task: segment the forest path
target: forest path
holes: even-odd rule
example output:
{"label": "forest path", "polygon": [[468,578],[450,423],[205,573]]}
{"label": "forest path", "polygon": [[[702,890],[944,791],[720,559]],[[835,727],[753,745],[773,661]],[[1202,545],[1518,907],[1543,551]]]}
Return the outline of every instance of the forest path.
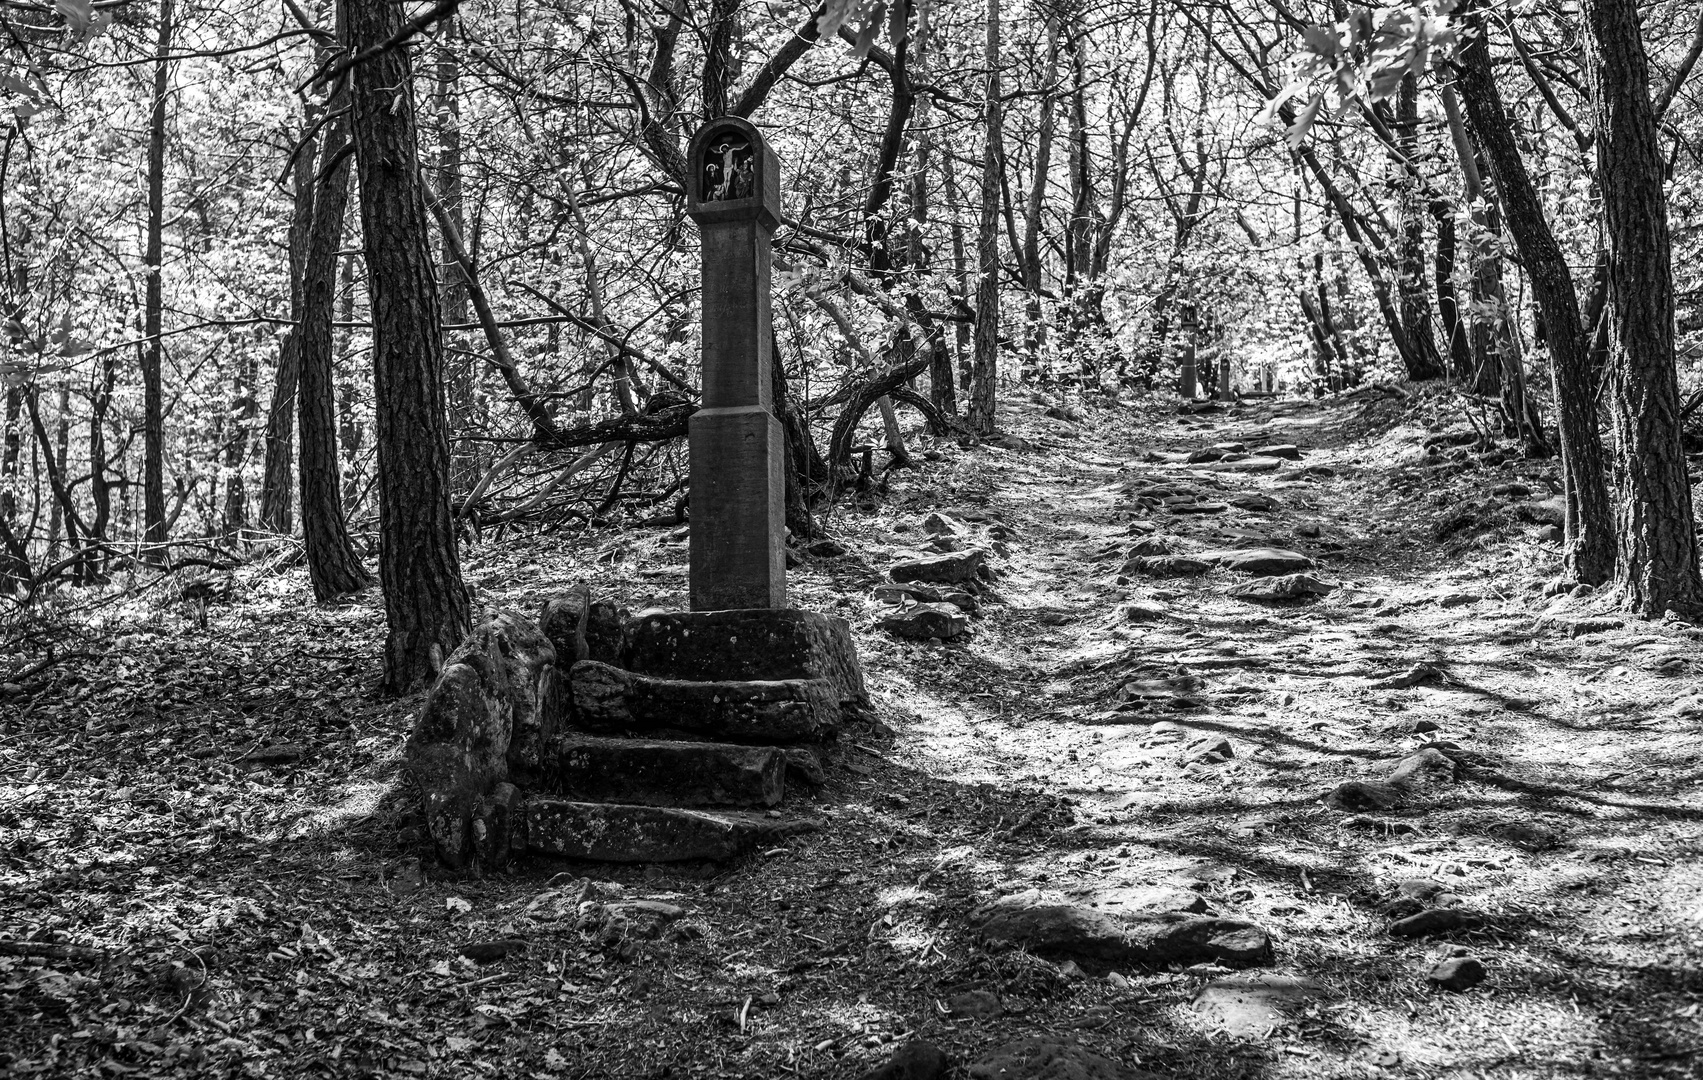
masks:
{"label": "forest path", "polygon": [[[1044,1039],[1173,1078],[1694,1076],[1703,1044],[1703,707],[1694,628],[1624,619],[1583,598],[1543,598],[1557,556],[1528,521],[1556,466],[1473,449],[1470,419],[1445,391],[1247,406],[1189,419],[1146,406],[1089,406],[1074,422],[1013,402],[1003,422],[1034,445],[1020,452],[916,436],[920,467],[892,473],[884,495],[848,498],[826,522],[848,553],[806,558],[790,577],[794,604],[848,616],[884,727],[853,726],[830,755],[825,788],[789,791],[785,813],[820,818],[823,828],[732,864],[609,865],[526,860],[497,872],[452,873],[423,860],[417,803],[397,765],[420,702],[371,694],[384,617],[376,591],[340,605],[313,605],[304,573],[258,563],[222,580],[203,604],[180,576],[65,592],[18,638],[61,659],[0,709],[0,1074],[30,1075],[261,1076],[862,1078],[907,1039],[930,1039],[963,1065],[1017,1039]],[[980,906],[1037,889],[1076,905],[1153,896],[1264,926],[1273,954],[1252,972],[1312,981],[1226,989],[1213,965],[1082,964],[1001,946],[977,931]],[[583,583],[631,608],[685,606],[684,530],[615,528],[469,544],[463,568],[479,607],[529,611]],[[872,588],[923,546],[922,522],[935,510],[959,513],[966,543],[988,545],[997,577],[969,636],[946,644],[898,640],[875,628]],[[1314,557],[1330,595],[1282,607],[1231,596],[1243,573],[1117,580],[1131,546],[1155,534],[1180,556],[1264,541]],[[1388,932],[1399,881],[1433,879],[1476,921],[1436,938],[1400,939]],[[1188,468],[1184,453],[1225,440],[1299,443],[1303,457],[1271,473]],[[1348,811],[1321,801],[1344,781],[1376,783],[1427,743],[1438,753],[1388,808]],[[1424,976],[1454,948],[1482,960],[1488,977],[1464,995],[1431,990]],[[1225,510],[1174,514],[1157,489],[1185,489]]]}
{"label": "forest path", "polygon": [[[996,868],[999,893],[1035,887],[1087,902],[1129,887],[1179,886],[1201,892],[1217,912],[1252,919],[1279,939],[1277,970],[1318,981],[1301,1017],[1274,1021],[1260,1075],[1362,1075],[1367,1065],[1544,1076],[1593,1072],[1606,1058],[1635,1073],[1691,1068],[1691,1056],[1650,1056],[1703,1043],[1697,975],[1683,972],[1703,954],[1703,770],[1696,739],[1703,703],[1693,695],[1698,646],[1689,628],[1606,616],[1586,599],[1545,600],[1541,571],[1555,557],[1507,507],[1543,497],[1554,465],[1424,451],[1423,439],[1447,422],[1423,423],[1377,397],[1342,403],[1243,407],[1197,419],[1144,416],[1132,424],[1077,431],[1026,408],[1012,422],[1045,453],[984,450],[939,488],[940,507],[1008,524],[992,603],[967,646],[897,646],[909,664],[866,655],[887,708],[905,718],[894,756],[937,777],[1037,787],[1073,799],[1077,821]],[[1220,570],[1194,578],[1118,577],[1128,547],[1145,536],[1163,537],[1174,555],[1265,545],[1307,554],[1333,593],[1295,605],[1261,604],[1228,595],[1249,577]],[[1480,926],[1439,940],[1392,938],[1384,910],[1407,879],[1435,880]],[[1456,782],[1430,782],[1394,808],[1320,802],[1339,782],[1383,780],[1406,757],[1433,745],[1464,767]],[[1300,444],[1304,457],[1275,472],[1220,472],[1178,461],[1190,451],[1224,442]],[[1483,960],[1491,977],[1472,994],[1436,996],[1423,976],[1457,948]],[[1219,504],[1264,494],[1270,508],[1177,513],[1131,494],[1160,488]],[[1222,1028],[1216,1044],[1232,1067],[1236,1041]],[[1180,1022],[1208,1032],[1219,1013]]]}

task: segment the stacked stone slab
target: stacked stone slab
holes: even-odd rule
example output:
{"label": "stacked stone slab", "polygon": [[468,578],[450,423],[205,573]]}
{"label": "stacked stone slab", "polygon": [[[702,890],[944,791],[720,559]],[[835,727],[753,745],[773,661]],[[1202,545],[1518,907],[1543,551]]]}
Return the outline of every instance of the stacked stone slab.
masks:
{"label": "stacked stone slab", "polygon": [[767,609],[645,614],[633,619],[609,604],[593,604],[581,638],[579,599],[556,598],[534,620],[506,611],[481,624],[449,660],[420,713],[406,756],[420,787],[428,831],[440,859],[453,866],[498,865],[528,852],[603,861],[648,862],[730,858],[809,824],[774,812],[785,798],[789,759],[813,773],[810,749],[834,739],[847,713],[868,708],[868,699],[846,621],[813,612]]}

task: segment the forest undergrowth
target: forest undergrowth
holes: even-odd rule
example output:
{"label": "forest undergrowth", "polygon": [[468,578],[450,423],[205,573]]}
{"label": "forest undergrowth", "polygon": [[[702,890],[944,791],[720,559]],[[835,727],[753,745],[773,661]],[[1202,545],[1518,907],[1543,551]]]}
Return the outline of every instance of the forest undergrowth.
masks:
{"label": "forest undergrowth", "polygon": [[[13,1076],[857,1077],[912,1037],[937,1042],[960,1067],[1014,1038],[1044,1036],[1159,1075],[1221,1078],[1695,1076],[1703,1052],[1703,697],[1697,690],[1698,627],[1628,618],[1594,595],[1548,595],[1560,554],[1542,538],[1558,465],[1484,445],[1466,405],[1446,391],[1371,391],[1328,402],[1251,402],[1203,414],[1087,404],[1080,423],[1050,418],[1041,399],[1012,404],[1003,421],[1028,450],[933,442],[878,495],[850,497],[826,521],[848,554],[806,559],[791,575],[793,602],[850,619],[881,722],[843,737],[814,798],[788,800],[824,826],[734,865],[612,867],[531,860],[496,874],[453,874],[421,860],[423,835],[399,764],[419,698],[387,702],[374,693],[384,616],[376,596],[316,607],[301,568],[120,582],[102,592],[67,590],[6,630],[17,656],[0,707],[0,1072]],[[977,905],[1026,888],[1073,896],[1145,887],[1185,890],[1272,935],[1272,971],[1303,988],[1261,1023],[1201,992],[1223,968],[1087,970],[979,941],[969,918]],[[582,584],[633,609],[684,606],[686,545],[682,530],[613,529],[482,542],[462,552],[476,607],[531,609]],[[996,577],[967,638],[923,645],[876,632],[871,588],[926,539],[919,523],[939,511],[990,552]],[[1152,580],[1123,570],[1131,545],[1155,535],[1179,551],[1267,544],[1311,557],[1330,595],[1283,606],[1231,596],[1236,574]],[[1439,937],[1392,937],[1390,905],[1405,878],[1439,882],[1471,918]],[[1375,781],[1427,747],[1456,765],[1389,807],[1345,809],[1324,799],[1346,781]],[[1295,443],[1301,458],[1270,472],[1213,471],[1181,459],[1223,442]],[[1425,973],[1457,949],[1483,961],[1485,981],[1461,994],[1432,988]]]}

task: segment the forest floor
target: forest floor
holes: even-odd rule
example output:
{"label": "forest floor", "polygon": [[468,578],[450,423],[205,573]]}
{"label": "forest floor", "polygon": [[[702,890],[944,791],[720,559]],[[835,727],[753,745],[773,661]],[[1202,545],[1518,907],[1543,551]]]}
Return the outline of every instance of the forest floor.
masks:
{"label": "forest floor", "polygon": [[[826,826],[731,866],[589,866],[528,861],[496,875],[453,874],[421,862],[419,829],[398,764],[418,703],[373,696],[382,613],[375,596],[318,608],[300,570],[243,569],[211,601],[179,579],[123,581],[97,595],[66,592],[10,632],[26,663],[53,645],[63,659],[0,696],[0,1074],[11,1076],[860,1077],[910,1038],[933,1040],[960,1066],[1024,1036],[1073,1043],[1133,1069],[1201,1078],[1696,1076],[1703,1065],[1703,712],[1696,628],[1618,616],[1593,597],[1545,596],[1559,556],[1519,508],[1550,493],[1557,467],[1434,438],[1472,429],[1459,399],[1428,390],[1314,402],[1257,402],[1191,418],[1154,407],[1087,406],[1080,424],[1046,417],[1038,403],[1014,404],[1004,419],[1030,450],[940,444],[878,499],[841,507],[827,522],[849,554],[808,560],[792,574],[794,602],[850,618],[881,722],[844,738],[821,791],[788,803]],[[1275,941],[1267,972],[1299,977],[1279,1012],[1228,1009],[1205,986],[1230,974],[1212,966],[1096,971],[990,947],[971,932],[971,910],[1001,895],[1035,887],[1068,897],[1146,886],[1190,889],[1215,911],[1259,923]],[[631,607],[684,606],[684,539],[651,530],[490,541],[467,550],[464,568],[478,605],[529,610],[583,582]],[[871,586],[925,539],[919,524],[933,510],[957,514],[998,575],[968,636],[946,644],[898,641],[872,628]],[[1239,574],[1119,582],[1127,548],[1151,529],[1182,550],[1269,541],[1314,557],[1330,595],[1284,607],[1230,596]],[[1383,779],[1402,758],[1433,743],[1470,769],[1417,787],[1402,807],[1355,814],[1322,801],[1342,781]],[[1405,878],[1440,882],[1472,918],[1441,937],[1395,938],[1385,908]],[[1298,443],[1304,456],[1275,473],[1190,469],[1166,456],[1223,441]],[[617,896],[675,904],[685,914],[656,938],[576,921],[576,901]],[[1181,485],[1220,501],[1262,492],[1270,507],[1181,514],[1137,492]],[[1430,987],[1425,973],[1457,949],[1483,960],[1488,977],[1462,994]],[[457,950],[493,938],[527,946],[482,966]]]}

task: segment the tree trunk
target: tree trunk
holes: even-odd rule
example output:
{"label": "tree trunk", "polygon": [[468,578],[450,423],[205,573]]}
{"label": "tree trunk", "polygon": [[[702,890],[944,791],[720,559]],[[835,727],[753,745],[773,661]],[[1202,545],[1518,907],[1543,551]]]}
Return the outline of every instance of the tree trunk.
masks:
{"label": "tree trunk", "polygon": [[[1409,380],[1418,381],[1440,377],[1446,372],[1437,350],[1426,271],[1425,242],[1426,199],[1419,178],[1404,168],[1398,174],[1400,182],[1400,274],[1398,286],[1403,324],[1412,347],[1410,356],[1404,356]],[[1397,100],[1397,144],[1408,163],[1418,162],[1418,85],[1416,76],[1410,72],[1401,79]]]}
{"label": "tree trunk", "polygon": [[258,412],[256,389],[258,366],[255,353],[248,350],[243,367],[235,376],[231,411],[229,421],[231,426],[225,449],[225,504],[223,510],[223,532],[228,539],[237,540],[248,524],[248,500],[243,470],[246,465],[251,429]]}
{"label": "tree trunk", "polygon": [[[353,113],[373,334],[377,466],[380,508],[380,568],[388,625],[383,686],[389,693],[405,694],[430,683],[470,627],[469,600],[461,578],[452,517],[438,294],[429,242],[429,218],[420,184],[409,53],[393,48],[352,69]],[[350,49],[356,53],[390,39],[404,23],[400,5],[349,2]]]}
{"label": "tree trunk", "polygon": [[[459,236],[466,236],[462,175],[462,151],[458,86],[460,69],[455,18],[444,20],[435,52],[435,106],[438,148],[435,176],[438,202]],[[463,331],[452,332],[448,343],[459,347],[446,351],[449,431],[462,433],[473,428],[478,367]],[[445,242],[441,258],[443,278],[443,323],[460,325],[469,322],[469,292],[466,273]],[[453,449],[451,455],[453,490],[467,492],[483,472],[477,453],[466,449]],[[468,448],[476,444],[457,444]]]}
{"label": "tree trunk", "polygon": [[1046,48],[1038,104],[1039,113],[1031,183],[1025,207],[1023,241],[1019,255],[1025,293],[1024,324],[1024,360],[1039,374],[1040,355],[1045,339],[1045,328],[1040,295],[1043,283],[1043,268],[1041,256],[1041,228],[1054,139],[1056,103],[1053,92],[1057,80],[1060,27],[1057,16],[1049,14],[1046,20]]}
{"label": "tree trunk", "polygon": [[[285,535],[292,531],[292,493],[293,435],[301,337],[302,284],[313,217],[315,140],[309,139],[298,150],[293,170],[294,198],[293,215],[288,236],[288,254],[290,274],[290,313],[293,325],[282,341],[266,431],[260,518],[260,528]],[[310,107],[304,120],[311,126],[316,110]]]}
{"label": "tree trunk", "polygon": [[[302,528],[311,583],[316,599],[322,602],[366,587],[371,581],[349,539],[343,510],[336,420],[333,328],[336,300],[337,252],[341,241],[348,198],[349,158],[345,151],[350,123],[346,117],[331,122],[323,138],[320,171],[325,174],[313,197],[314,213],[302,278],[303,300],[298,330],[300,344],[297,400]],[[333,112],[344,107],[348,96],[339,90],[328,105]]]}
{"label": "tree trunk", "polygon": [[1636,0],[1582,0],[1586,64],[1593,91],[1595,145],[1608,251],[1611,423],[1615,446],[1616,530],[1618,545],[1615,584],[1629,608],[1650,617],[1670,610],[1694,617],[1703,607],[1691,491],[1680,441],[1680,407],[1674,355],[1674,299],[1664,161],[1649,93],[1649,75]]}
{"label": "tree trunk", "polygon": [[1547,325],[1567,502],[1566,527],[1566,567],[1570,576],[1589,584],[1602,584],[1614,572],[1615,542],[1598,427],[1598,414],[1588,346],[1572,278],[1564,253],[1554,237],[1516,143],[1491,68],[1483,18],[1475,12],[1467,16],[1472,28],[1460,53],[1459,89],[1469,118],[1491,167],[1511,232],[1520,251],[1543,322]]}
{"label": "tree trunk", "polygon": [[984,142],[981,183],[981,210],[977,242],[978,281],[968,423],[973,434],[992,435],[997,428],[997,389],[999,309],[998,225],[1004,158],[1001,133],[1002,124],[1000,64],[1000,0],[987,0],[986,49],[985,57],[987,69]]}
{"label": "tree trunk", "polygon": [[[163,313],[162,284],[165,135],[173,21],[173,0],[161,0],[153,78],[153,95],[148,144],[146,267],[146,286],[144,335],[147,340],[142,367],[144,398],[144,539],[150,545],[164,545],[166,537],[163,455],[162,331]],[[164,559],[164,552],[154,546],[147,556],[150,560]]]}

